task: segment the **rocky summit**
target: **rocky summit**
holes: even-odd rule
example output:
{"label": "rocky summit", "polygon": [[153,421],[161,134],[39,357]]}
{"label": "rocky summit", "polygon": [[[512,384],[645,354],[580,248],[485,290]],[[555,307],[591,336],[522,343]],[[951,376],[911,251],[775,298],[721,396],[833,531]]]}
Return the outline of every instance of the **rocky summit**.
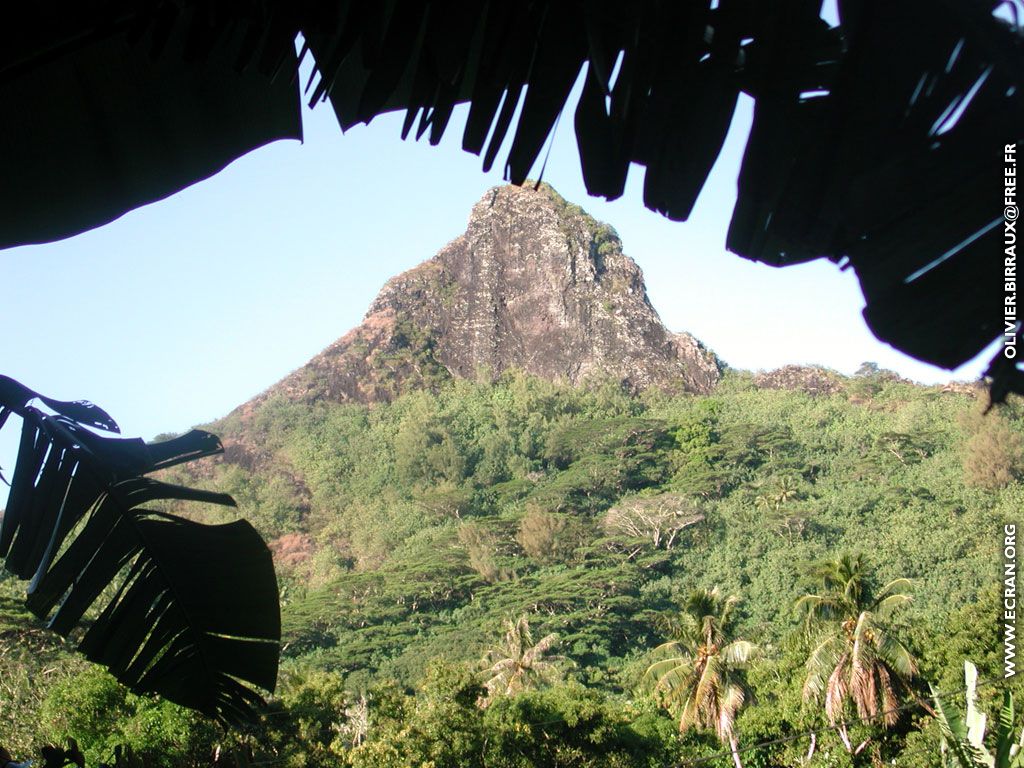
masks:
{"label": "rocky summit", "polygon": [[708,392],[720,378],[720,363],[693,335],[667,331],[648,299],[640,267],[624,253],[616,232],[567,202],[546,184],[536,189],[509,185],[490,189],[473,207],[466,231],[425,262],[389,280],[370,307],[362,323],[259,398],[274,394],[297,400],[370,403],[390,400],[410,388],[436,386],[451,377],[497,376],[508,368],[575,384],[602,377],[613,377],[635,391],[654,386],[671,391]]}

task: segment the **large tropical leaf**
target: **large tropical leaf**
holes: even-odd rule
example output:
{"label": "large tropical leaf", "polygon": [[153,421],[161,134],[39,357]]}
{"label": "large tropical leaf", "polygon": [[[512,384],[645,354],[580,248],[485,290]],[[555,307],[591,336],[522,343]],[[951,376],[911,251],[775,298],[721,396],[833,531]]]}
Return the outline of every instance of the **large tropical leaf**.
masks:
{"label": "large tropical leaf", "polygon": [[[62,5],[56,13],[41,6],[24,5],[17,23],[0,26],[0,122],[5,126],[1,151],[6,173],[0,188],[0,203],[5,213],[0,229],[0,248],[61,239],[106,223],[139,206],[159,200],[216,173],[242,154],[276,139],[301,139],[298,83],[287,72],[277,79],[266,76],[275,62],[266,62],[264,71],[244,66],[252,38],[246,27],[246,9],[239,6],[229,29],[217,24],[219,14],[206,12],[199,3],[84,0]],[[285,45],[274,45],[275,53],[295,67],[294,33]]]}
{"label": "large tropical leaf", "polygon": [[961,715],[953,708],[947,708],[938,695],[933,695],[937,719],[943,738],[943,742],[945,749],[949,750],[962,768],[982,768],[987,765],[991,766],[991,762],[986,760],[988,755],[968,740],[968,730]]}
{"label": "large tropical leaf", "polygon": [[[1006,763],[996,763],[995,757],[989,752],[984,743],[986,716],[977,707],[977,668],[970,662],[965,660],[965,697],[967,708],[966,717],[961,716],[958,710],[943,703],[941,696],[931,687],[935,707],[936,717],[943,739],[943,747],[950,752],[962,768],[1008,768]],[[1005,751],[1009,757],[1009,747]],[[1001,727],[1000,736],[1004,732]],[[1009,728],[1005,731],[1009,736]]]}
{"label": "large tropical leaf", "polygon": [[1014,706],[1012,694],[1008,689],[1003,694],[1003,704],[1000,710],[996,742],[997,748],[995,760],[997,766],[1009,766],[1011,759],[1019,749],[1019,745],[1014,744]]}
{"label": "large tropical leaf", "polygon": [[[257,532],[245,520],[212,527],[142,508],[152,502],[171,499],[235,505],[227,495],[170,485],[142,475],[223,450],[217,437],[199,430],[156,444],[97,435],[83,425],[113,430],[117,425],[105,412],[86,402],[68,403],[47,399],[5,377],[0,377],[0,423],[12,412],[23,418],[21,440],[6,510],[0,523],[0,554],[8,571],[29,582],[27,606],[64,637],[85,623],[88,627],[78,646],[89,659],[102,664],[133,691],[156,693],[230,724],[246,720],[261,699],[252,686],[272,690],[276,684],[280,631],[277,585],[270,553]],[[30,403],[37,398],[57,413],[49,415]],[[88,622],[82,621],[93,606],[102,610]]]}

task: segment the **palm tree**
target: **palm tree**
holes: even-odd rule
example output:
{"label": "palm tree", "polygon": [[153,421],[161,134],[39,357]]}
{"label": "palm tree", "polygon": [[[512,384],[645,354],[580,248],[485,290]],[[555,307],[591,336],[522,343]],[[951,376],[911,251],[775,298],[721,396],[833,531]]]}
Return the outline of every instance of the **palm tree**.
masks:
{"label": "palm tree", "polygon": [[800,491],[796,480],[790,476],[783,476],[777,480],[771,489],[763,490],[755,497],[755,504],[763,508],[767,511],[778,512],[789,502],[799,498]]}
{"label": "palm tree", "polygon": [[779,478],[771,488],[766,488],[762,485],[758,486],[760,491],[754,500],[755,505],[765,511],[764,519],[781,535],[785,535],[791,542],[795,535],[802,535],[810,515],[807,510],[791,507],[790,502],[800,499],[801,493],[797,479],[787,475]]}
{"label": "palm tree", "polygon": [[907,683],[917,672],[916,662],[908,649],[885,628],[885,624],[899,608],[910,602],[911,598],[906,592],[912,582],[904,578],[891,581],[878,590],[873,590],[867,575],[866,563],[861,555],[845,554],[837,558],[817,564],[810,572],[821,581],[822,594],[806,594],[797,601],[797,608],[805,612],[809,628],[820,628],[821,634],[806,663],[807,676],[803,688],[804,700],[823,700],[827,719],[837,730],[847,750],[853,753],[863,748],[865,742],[853,749],[843,717],[848,702],[852,701],[859,718],[869,719],[880,717],[884,728],[897,723],[897,685],[901,684],[909,690]]}
{"label": "palm tree", "polygon": [[563,657],[549,654],[559,641],[558,635],[554,633],[548,634],[535,644],[526,615],[514,621],[509,619],[504,622],[506,630],[503,645],[487,652],[483,659],[486,694],[481,703],[485,707],[499,695],[511,696],[544,682],[550,682],[560,675],[556,665]]}
{"label": "palm tree", "polygon": [[749,663],[757,647],[748,641],[728,639],[733,610],[740,600],[734,596],[725,596],[716,588],[693,591],[688,598],[679,617],[670,628],[673,639],[656,648],[655,653],[667,653],[671,656],[651,665],[643,677],[652,687],[661,704],[679,718],[680,734],[691,728],[713,729],[721,742],[730,746],[736,768],[742,768],[734,726],[736,715],[747,699],[740,672]]}

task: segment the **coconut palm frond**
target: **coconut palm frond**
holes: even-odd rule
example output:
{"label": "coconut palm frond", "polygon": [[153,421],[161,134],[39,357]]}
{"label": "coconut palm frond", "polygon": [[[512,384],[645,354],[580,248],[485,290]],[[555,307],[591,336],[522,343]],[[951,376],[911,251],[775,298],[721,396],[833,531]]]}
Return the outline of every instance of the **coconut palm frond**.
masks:
{"label": "coconut palm frond", "polygon": [[872,717],[875,713],[876,704],[874,647],[871,641],[871,614],[865,610],[859,615],[852,637],[852,647],[850,655],[850,666],[848,688],[859,717],[864,718]]}
{"label": "coconut palm frond", "polygon": [[842,719],[845,702],[848,695],[847,670],[848,656],[844,655],[829,676],[825,689],[825,712],[830,725],[834,725]]}
{"label": "coconut palm frond", "polygon": [[859,718],[866,719],[874,717],[878,711],[876,678],[877,668],[869,648],[860,647],[855,650],[851,658],[848,688],[850,697],[855,706]]}
{"label": "coconut palm frond", "polygon": [[804,700],[820,699],[825,692],[828,680],[834,669],[841,663],[842,655],[836,638],[832,636],[826,636],[812,651],[805,665],[807,672],[803,689],[803,696]]}
{"label": "coconut palm frond", "polygon": [[[699,727],[700,723],[700,710],[699,705],[696,699],[690,698],[685,700],[682,705],[680,710],[678,727],[680,734],[685,733],[692,728]],[[670,711],[675,711],[673,707],[668,707]]]}
{"label": "coconut palm frond", "polygon": [[740,668],[749,664],[758,651],[758,646],[748,641],[742,640],[736,640],[722,647],[719,653],[720,658],[731,668]]}
{"label": "coconut palm frond", "polygon": [[691,645],[695,643],[699,644],[701,635],[701,623],[687,612],[681,612],[671,616],[662,616],[658,617],[659,626],[666,635],[675,641]]}
{"label": "coconut palm frond", "polygon": [[899,720],[898,701],[893,685],[892,678],[886,665],[878,665],[876,668],[878,679],[878,686],[881,696],[881,701],[883,720],[886,727],[894,727]]}
{"label": "coconut palm frond", "polygon": [[888,582],[877,591],[876,598],[876,603],[879,601],[892,594],[905,594],[914,587],[914,583],[912,579],[901,577]]}
{"label": "coconut palm frond", "polygon": [[702,725],[716,720],[717,698],[717,691],[721,683],[721,678],[714,664],[708,662],[699,668],[695,685],[691,695],[697,706]]}
{"label": "coconut palm frond", "polygon": [[891,617],[894,612],[912,602],[912,596],[900,593],[886,595],[881,598],[876,600],[871,609],[879,620],[885,620]]}
{"label": "coconut palm frond", "polygon": [[917,675],[918,669],[917,662],[907,647],[893,636],[881,628],[874,628],[878,657],[901,677],[911,679]]}
{"label": "coconut palm frond", "polygon": [[[730,627],[733,613],[740,602],[740,598],[735,595],[730,595],[720,599],[720,608],[718,612],[718,621],[723,628]],[[719,588],[715,587],[713,591],[718,592]]]}
{"label": "coconut palm frond", "polygon": [[794,605],[797,612],[803,615],[808,626],[812,626],[814,622],[836,619],[847,614],[848,610],[848,603],[840,597],[829,595],[806,594],[797,599]]}
{"label": "coconut palm frond", "polygon": [[719,715],[716,725],[716,734],[720,741],[726,742],[733,733],[736,717],[746,700],[745,692],[740,685],[730,684],[723,689],[718,705]]}
{"label": "coconut palm frond", "polygon": [[651,653],[658,656],[684,657],[692,655],[692,650],[687,643],[675,640],[673,640],[662,644],[653,649]]}
{"label": "coconut palm frond", "polygon": [[[559,641],[559,635],[555,633],[551,633],[525,650],[522,655],[524,665],[529,666],[540,662],[547,655],[549,651],[558,645]],[[547,660],[549,662],[555,659],[549,656]]]}
{"label": "coconut palm frond", "polygon": [[670,699],[681,694],[689,695],[689,691],[695,687],[699,678],[699,672],[690,664],[688,659],[677,658],[663,660],[650,666],[644,675],[644,679],[650,687],[661,697]]}

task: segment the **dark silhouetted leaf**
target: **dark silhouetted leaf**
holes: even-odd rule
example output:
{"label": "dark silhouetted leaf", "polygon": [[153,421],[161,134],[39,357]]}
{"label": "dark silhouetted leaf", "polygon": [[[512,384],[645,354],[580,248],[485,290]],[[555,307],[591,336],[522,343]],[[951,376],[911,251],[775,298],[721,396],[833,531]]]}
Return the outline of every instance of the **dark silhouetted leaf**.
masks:
{"label": "dark silhouetted leaf", "polygon": [[[263,701],[251,686],[272,690],[276,683],[280,634],[277,584],[270,552],[256,531],[245,520],[215,527],[139,508],[157,500],[180,500],[235,505],[230,496],[165,483],[141,476],[152,471],[223,451],[219,439],[199,429],[158,444],[96,435],[66,414],[113,423],[104,412],[91,406],[62,410],[53,417],[26,403],[33,398],[56,405],[8,378],[0,378],[0,408],[19,414],[24,422],[7,508],[0,522],[0,553],[7,569],[22,579],[30,579],[27,606],[56,632],[67,637],[112,582],[120,586],[85,634],[79,647],[87,657],[108,667],[119,680],[137,692],[153,692],[227,723],[238,724],[251,718],[252,708]],[[52,760],[74,760],[72,751],[54,751]]]}

